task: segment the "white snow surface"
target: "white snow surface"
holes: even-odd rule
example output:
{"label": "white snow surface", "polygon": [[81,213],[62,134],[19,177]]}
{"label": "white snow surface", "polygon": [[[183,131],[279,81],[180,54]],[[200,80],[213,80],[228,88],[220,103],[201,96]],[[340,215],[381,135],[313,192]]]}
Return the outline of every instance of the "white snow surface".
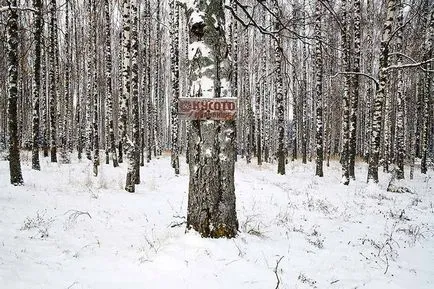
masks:
{"label": "white snow surface", "polygon": [[188,167],[181,158],[181,176],[175,176],[170,165],[170,155],[155,159],[141,168],[142,183],[136,186],[136,194],[123,191],[127,166],[123,163],[119,169],[103,163],[96,178],[92,174],[92,162],[73,160],[72,164],[64,165],[49,162],[48,158],[42,160],[40,172],[31,170],[31,153],[26,151],[22,154],[25,185],[17,188],[9,184],[9,170],[7,161],[0,161],[0,289],[61,289],[208,288],[278,288],[292,288],[434,288],[434,175],[431,170],[426,176],[416,172],[414,181],[407,180],[400,183],[412,189],[415,194],[399,194],[386,192],[388,176],[381,172],[379,184],[365,184],[367,165],[359,164],[356,169],[357,181],[352,181],[349,186],[340,185],[341,171],[338,163],[334,162],[324,170],[325,178],[314,177],[314,163],[304,165],[297,161],[288,164],[286,176],[276,175],[277,164],[246,165],[244,159],[239,159],[236,168],[237,211],[240,228],[238,236],[233,239],[206,239],[191,231],[185,232],[185,222],[188,186]]}

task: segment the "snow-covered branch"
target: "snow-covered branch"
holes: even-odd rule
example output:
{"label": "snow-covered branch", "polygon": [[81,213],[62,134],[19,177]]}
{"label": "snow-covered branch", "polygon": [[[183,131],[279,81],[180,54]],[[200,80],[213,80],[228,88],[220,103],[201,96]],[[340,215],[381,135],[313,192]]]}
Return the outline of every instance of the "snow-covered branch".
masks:
{"label": "snow-covered branch", "polygon": [[387,71],[395,69],[414,68],[417,67],[425,71],[432,72],[434,72],[433,70],[427,70],[421,67],[423,65],[432,62],[434,62],[434,58],[432,58],[421,62],[417,62],[408,64],[396,65],[392,65],[385,68],[386,72]]}
{"label": "snow-covered branch", "polygon": [[370,79],[375,82],[376,86],[380,85],[379,84],[379,80],[370,75],[362,72],[339,72],[334,75],[331,76],[331,78],[334,78],[338,76],[339,75],[355,75],[364,76]]}
{"label": "snow-covered branch", "polygon": [[0,7],[0,13],[9,11],[11,9],[22,11],[28,11],[32,12],[37,13],[37,10],[34,9],[29,7],[18,7],[10,6],[12,7],[6,6],[2,7]]}

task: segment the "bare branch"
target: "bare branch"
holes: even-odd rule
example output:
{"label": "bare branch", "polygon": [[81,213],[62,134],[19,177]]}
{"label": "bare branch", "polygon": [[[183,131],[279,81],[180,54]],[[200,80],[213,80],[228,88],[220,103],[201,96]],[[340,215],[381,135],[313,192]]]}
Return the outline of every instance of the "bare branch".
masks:
{"label": "bare branch", "polygon": [[423,65],[432,62],[434,62],[434,58],[432,58],[421,62],[417,62],[408,64],[398,65],[392,65],[388,67],[385,68],[385,71],[387,71],[395,69],[414,68],[419,68],[423,70],[424,71],[430,72],[434,72],[434,70],[427,70],[421,67]]}
{"label": "bare branch", "polygon": [[35,13],[37,13],[37,10],[34,9],[29,7],[18,7],[10,6],[12,7],[6,6],[2,7],[0,7],[0,13],[5,12],[6,12],[12,9],[22,11],[29,11]]}
{"label": "bare branch", "polygon": [[250,21],[249,23],[246,23],[237,15],[232,7],[228,5],[225,5],[225,8],[229,10],[234,18],[241,24],[245,27],[253,26],[253,27],[257,28],[260,33],[266,35],[271,36],[277,43],[278,41],[274,32],[271,32],[267,30],[260,25],[256,23],[252,16],[246,11],[245,12],[245,8],[238,3],[237,4],[244,10],[242,11],[246,14]]}
{"label": "bare branch", "polygon": [[331,76],[331,78],[334,78],[338,76],[339,75],[355,75],[364,76],[370,79],[375,82],[375,83],[378,88],[379,84],[379,81],[377,79],[370,75],[365,73],[359,72],[337,72],[336,74]]}
{"label": "bare branch", "polygon": [[279,264],[284,257],[285,256],[281,256],[277,261],[276,265],[273,271],[274,271],[275,274],[277,279],[277,283],[275,289],[278,289],[280,285],[280,279],[278,273],[278,268]]}

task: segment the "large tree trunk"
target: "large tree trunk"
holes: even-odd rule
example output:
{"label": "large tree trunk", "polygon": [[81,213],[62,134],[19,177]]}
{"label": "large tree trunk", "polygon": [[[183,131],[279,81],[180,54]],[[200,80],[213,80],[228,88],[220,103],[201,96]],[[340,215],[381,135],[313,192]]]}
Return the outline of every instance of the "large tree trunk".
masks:
{"label": "large tree trunk", "polygon": [[[9,93],[8,100],[9,145],[9,156],[10,178],[11,184],[16,185],[23,185],[23,179],[21,170],[18,131],[18,118],[17,111],[18,91],[17,87],[18,83],[18,14],[17,9],[11,8],[9,11],[9,18],[7,24],[7,44],[8,66],[8,89]],[[9,7],[17,7],[17,0],[7,0]]]}
{"label": "large tree trunk", "polygon": [[[187,221],[187,228],[196,230],[204,237],[233,237],[237,234],[238,226],[235,207],[234,169],[234,155],[235,123],[231,121],[223,122],[211,120],[201,121],[192,121],[189,142],[189,160],[190,176]],[[231,95],[227,79],[227,47],[224,34],[224,13],[222,0],[211,0],[206,2],[195,2],[194,7],[189,7],[190,47],[190,66],[196,68],[192,70],[191,79],[191,97],[226,97]]]}

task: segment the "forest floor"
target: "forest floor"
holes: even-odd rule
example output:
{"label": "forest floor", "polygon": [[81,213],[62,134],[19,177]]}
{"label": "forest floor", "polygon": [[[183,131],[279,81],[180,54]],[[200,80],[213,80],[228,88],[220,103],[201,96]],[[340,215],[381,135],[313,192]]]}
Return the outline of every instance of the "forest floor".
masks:
{"label": "forest floor", "polygon": [[170,157],[166,156],[152,161],[141,168],[142,183],[136,187],[136,193],[130,194],[123,190],[126,172],[125,163],[118,168],[103,164],[97,177],[92,176],[91,162],[73,160],[72,164],[64,165],[49,162],[48,158],[42,160],[42,171],[34,171],[30,169],[31,153],[26,151],[22,156],[25,185],[21,187],[9,186],[9,170],[7,161],[0,161],[0,287],[6,289],[64,289],[207,288],[255,288],[259,289],[276,288],[434,288],[434,174],[431,169],[427,176],[415,171],[415,179],[401,182],[413,193],[389,193],[386,189],[390,176],[380,173],[380,184],[365,184],[367,165],[359,164],[356,169],[357,180],[347,186],[340,184],[341,169],[337,161],[325,168],[325,178],[314,177],[314,164],[302,165],[300,161],[290,162],[286,167],[287,174],[283,177],[276,174],[277,164],[248,165],[240,158],[236,167],[236,187],[239,234],[235,239],[204,239],[194,232],[185,232],[188,183],[187,165],[183,162],[180,176],[175,176],[170,166]]}

